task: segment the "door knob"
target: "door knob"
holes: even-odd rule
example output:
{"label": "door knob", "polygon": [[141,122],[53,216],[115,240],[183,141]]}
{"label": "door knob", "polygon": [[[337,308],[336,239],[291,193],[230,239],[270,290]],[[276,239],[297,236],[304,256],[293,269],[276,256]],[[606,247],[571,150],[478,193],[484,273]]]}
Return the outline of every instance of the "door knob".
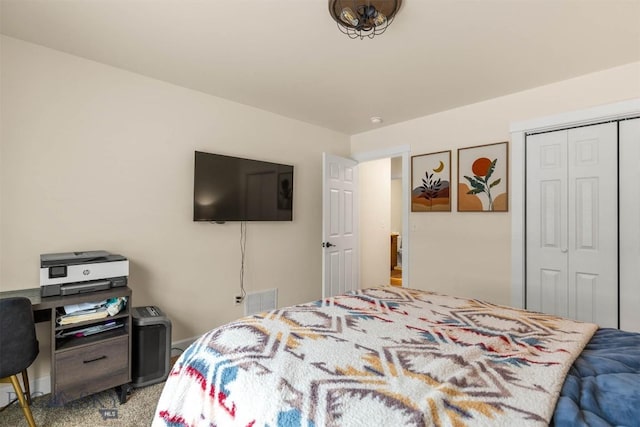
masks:
{"label": "door knob", "polygon": [[322,245],[322,247],[328,248],[336,246],[330,242],[323,242]]}

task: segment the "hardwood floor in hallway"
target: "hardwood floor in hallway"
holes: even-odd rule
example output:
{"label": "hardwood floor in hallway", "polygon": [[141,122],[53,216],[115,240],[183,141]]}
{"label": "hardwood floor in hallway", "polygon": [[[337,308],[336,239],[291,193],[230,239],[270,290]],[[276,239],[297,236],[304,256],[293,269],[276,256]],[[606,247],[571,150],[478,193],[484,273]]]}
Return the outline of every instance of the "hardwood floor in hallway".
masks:
{"label": "hardwood floor in hallway", "polygon": [[390,285],[395,286],[401,287],[402,285],[402,269],[399,267],[394,267],[392,271],[391,269],[390,280]]}

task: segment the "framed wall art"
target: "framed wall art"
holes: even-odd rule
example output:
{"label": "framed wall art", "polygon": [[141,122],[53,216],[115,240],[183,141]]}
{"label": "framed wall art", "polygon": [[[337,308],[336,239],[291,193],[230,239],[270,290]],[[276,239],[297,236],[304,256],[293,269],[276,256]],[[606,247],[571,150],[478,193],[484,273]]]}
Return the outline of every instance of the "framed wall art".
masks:
{"label": "framed wall art", "polygon": [[490,144],[458,149],[458,212],[508,212],[508,142]]}
{"label": "framed wall art", "polygon": [[450,187],[451,179],[451,150],[435,153],[412,156],[411,161],[411,181],[412,185],[411,200],[411,212],[451,211]]}

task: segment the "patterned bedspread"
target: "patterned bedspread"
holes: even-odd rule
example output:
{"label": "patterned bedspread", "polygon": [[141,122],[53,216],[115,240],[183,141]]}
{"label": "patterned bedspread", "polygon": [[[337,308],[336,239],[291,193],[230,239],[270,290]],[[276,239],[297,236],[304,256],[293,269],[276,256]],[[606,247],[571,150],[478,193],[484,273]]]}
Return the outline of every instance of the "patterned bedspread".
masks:
{"label": "patterned bedspread", "polygon": [[404,288],[383,287],[366,289],[312,303],[280,309],[227,324],[204,335],[183,353],[170,374],[157,407],[153,426],[426,426],[515,426],[548,425],[567,371],[596,329],[596,325],[491,304],[477,300],[459,298]]}

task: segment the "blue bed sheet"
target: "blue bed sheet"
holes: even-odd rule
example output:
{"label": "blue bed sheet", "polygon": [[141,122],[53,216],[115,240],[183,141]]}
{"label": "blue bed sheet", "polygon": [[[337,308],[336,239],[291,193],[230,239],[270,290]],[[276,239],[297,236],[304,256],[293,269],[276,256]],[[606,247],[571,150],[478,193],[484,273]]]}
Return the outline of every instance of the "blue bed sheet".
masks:
{"label": "blue bed sheet", "polygon": [[640,334],[605,328],[598,330],[570,369],[562,389],[551,424],[557,426],[588,426],[592,427],[609,426],[640,426]]}

